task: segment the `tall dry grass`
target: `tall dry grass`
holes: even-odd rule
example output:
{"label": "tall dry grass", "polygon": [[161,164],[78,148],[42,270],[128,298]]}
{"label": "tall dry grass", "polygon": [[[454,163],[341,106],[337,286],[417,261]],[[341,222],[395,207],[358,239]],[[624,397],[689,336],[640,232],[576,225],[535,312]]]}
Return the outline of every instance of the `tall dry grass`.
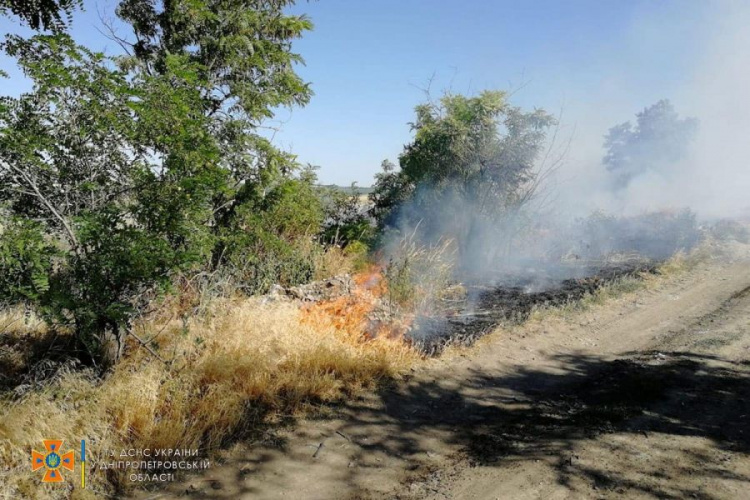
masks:
{"label": "tall dry grass", "polygon": [[[300,321],[300,310],[292,303],[263,303],[258,299],[216,301],[206,315],[188,325],[168,308],[135,326],[134,332],[150,349],[131,339],[128,355],[104,381],[80,370],[65,373],[55,381],[16,400],[6,397],[0,404],[0,498],[25,498],[98,497],[129,486],[125,471],[95,471],[99,464],[108,463],[110,450],[149,448],[201,449],[202,458],[227,441],[259,429],[281,416],[305,410],[315,403],[337,401],[386,378],[393,377],[415,362],[418,356],[400,341],[383,338],[369,339],[338,329],[327,322]],[[81,439],[86,439],[90,451],[89,466],[92,470],[86,490],[40,486],[39,479],[29,468],[29,450],[48,438],[64,439],[72,448]]]}
{"label": "tall dry grass", "polygon": [[387,284],[387,296],[390,301],[412,311],[422,313],[434,311],[438,299],[449,290],[455,264],[456,244],[454,240],[442,239],[433,244],[425,245],[417,240],[415,231],[400,238],[390,249],[388,262],[383,273]]}

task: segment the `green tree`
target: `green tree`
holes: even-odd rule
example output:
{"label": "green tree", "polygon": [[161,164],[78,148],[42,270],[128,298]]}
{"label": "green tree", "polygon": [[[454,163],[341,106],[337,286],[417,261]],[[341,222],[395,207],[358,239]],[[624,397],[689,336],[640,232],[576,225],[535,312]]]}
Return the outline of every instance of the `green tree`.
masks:
{"label": "green tree", "polygon": [[21,68],[33,83],[33,90],[16,98],[3,98],[0,103],[0,200],[11,221],[0,237],[0,269],[15,282],[2,287],[7,300],[32,302],[48,319],[72,326],[93,357],[107,365],[120,356],[125,328],[135,299],[141,290],[165,279],[179,257],[166,239],[167,233],[141,223],[139,192],[153,177],[150,151],[137,142],[139,96],[122,72],[111,69],[104,56],[76,46],[67,35],[36,36],[30,40],[10,36],[2,46],[8,54],[17,58]]}
{"label": "green tree", "polygon": [[0,266],[8,278],[0,283],[0,290],[9,300],[31,302],[49,319],[73,327],[94,358],[108,366],[120,356],[129,321],[142,304],[145,291],[166,287],[177,274],[228,269],[246,292],[264,291],[272,282],[297,283],[312,277],[312,244],[320,229],[322,213],[311,173],[300,170],[294,156],[277,149],[263,133],[264,121],[272,117],[275,107],[306,104],[312,93],[293,68],[301,59],[291,51],[291,42],[312,26],[304,16],[285,15],[289,1],[156,1],[124,0],[118,7],[118,15],[133,27],[135,41],[118,40],[128,53],[112,60],[74,44],[67,35],[39,36],[27,40],[11,36],[3,46],[34,84],[32,92],[0,101],[0,208],[8,219],[0,238]]}
{"label": "green tree", "polygon": [[447,94],[438,101],[416,106],[416,120],[412,125],[415,135],[414,140],[406,146],[399,158],[400,170],[387,163],[378,177],[372,199],[374,206],[373,212],[382,229],[404,226],[418,229],[430,240],[445,237],[454,238],[459,245],[462,258],[469,257],[469,246],[482,247],[478,239],[485,231],[483,225],[507,222],[532,195],[539,179],[535,165],[543,148],[547,130],[555,123],[555,119],[541,109],[527,112],[509,105],[502,91],[485,91],[475,97]]}
{"label": "green tree", "polygon": [[82,0],[0,0],[0,13],[7,14],[9,12],[17,16],[34,30],[44,30],[61,31],[70,23],[73,11],[77,8],[82,7]]}
{"label": "green tree", "polygon": [[604,165],[615,177],[615,187],[619,189],[627,186],[634,177],[649,171],[659,171],[676,164],[687,156],[689,148],[698,131],[698,121],[694,118],[680,118],[669,100],[660,100],[655,104],[636,114],[636,123],[634,127],[629,121],[611,128],[605,138],[604,146],[606,150]]}
{"label": "green tree", "polygon": [[[292,51],[292,42],[313,26],[305,16],[287,15],[284,10],[294,2],[286,0],[261,1],[251,0],[193,0],[189,1],[123,0],[116,11],[120,18],[131,25],[135,39],[121,42],[130,54],[120,62],[131,75],[146,81],[159,81],[162,86],[179,85],[194,95],[194,99],[182,102],[189,106],[188,116],[193,117],[216,148],[216,155],[209,158],[215,184],[210,190],[212,211],[207,216],[215,241],[211,262],[214,267],[227,263],[237,245],[227,245],[228,233],[243,226],[249,210],[260,207],[258,199],[276,191],[293,178],[304,182],[307,177],[297,175],[299,167],[295,157],[276,148],[263,133],[266,121],[273,117],[274,108],[307,104],[312,94],[310,87],[295,73],[295,65],[303,62],[301,57]],[[196,157],[184,163],[179,152],[166,147],[163,152],[163,164],[196,164]],[[161,98],[161,89],[155,87],[152,95],[156,106]],[[163,123],[165,136],[169,135],[173,124],[167,121]],[[287,214],[292,219],[305,210],[298,207]]]}
{"label": "green tree", "polygon": [[344,248],[355,242],[359,242],[366,247],[371,241],[374,236],[375,228],[371,217],[367,212],[366,206],[361,202],[356,184],[352,184],[350,192],[334,186],[321,189],[321,196],[323,200],[324,220],[320,237],[325,245],[335,245]]}
{"label": "green tree", "polygon": [[304,171],[299,178],[288,178],[276,184],[273,188],[244,193],[245,199],[237,207],[236,212],[228,224],[220,228],[221,267],[229,274],[240,289],[247,293],[264,293],[274,284],[294,285],[309,281],[314,275],[315,238],[320,229],[323,218],[321,202],[313,183],[312,171]]}
{"label": "green tree", "polygon": [[0,277],[0,306],[5,306],[4,302],[22,302],[31,303],[39,301],[49,291],[50,285],[49,280],[54,258],[57,252],[54,246],[45,240],[43,231],[36,222],[21,218],[5,218],[5,224],[0,235],[0,269],[2,273]]}
{"label": "green tree", "polygon": [[[123,59],[123,64],[134,74],[160,75],[170,84],[177,82],[193,89],[199,95],[192,111],[206,118],[206,133],[212,136],[219,147],[219,161],[234,183],[268,185],[297,167],[293,157],[278,150],[259,132],[265,120],[273,117],[273,109],[282,106],[305,105],[311,97],[310,87],[295,73],[294,65],[302,62],[301,57],[292,51],[292,41],[311,28],[313,24],[304,16],[286,15],[283,10],[294,2],[286,0],[261,1],[237,0],[173,0],[161,2],[153,0],[123,0],[116,11],[121,19],[132,26],[135,41],[123,43],[131,55]],[[232,210],[234,203],[241,201],[240,190],[234,189],[215,199],[220,215]],[[190,68],[190,79],[174,69],[174,60],[179,60],[181,68]]]}
{"label": "green tree", "polygon": [[118,9],[121,18],[132,24],[136,39],[127,55],[111,60],[74,44],[67,35],[39,36],[27,40],[11,36],[3,46],[34,84],[33,91],[0,102],[0,200],[12,223],[2,232],[1,265],[10,278],[1,287],[11,300],[32,302],[51,320],[71,325],[94,357],[107,365],[119,358],[129,322],[146,290],[166,286],[174,274],[254,261],[253,269],[238,275],[247,291],[261,291],[275,280],[298,282],[310,278],[310,258],[302,251],[318,232],[322,215],[310,175],[298,172],[295,157],[278,150],[259,131],[276,106],[306,103],[311,91],[293,71],[300,58],[291,52],[291,41],[312,25],[303,17],[282,14],[289,2],[122,2]]}

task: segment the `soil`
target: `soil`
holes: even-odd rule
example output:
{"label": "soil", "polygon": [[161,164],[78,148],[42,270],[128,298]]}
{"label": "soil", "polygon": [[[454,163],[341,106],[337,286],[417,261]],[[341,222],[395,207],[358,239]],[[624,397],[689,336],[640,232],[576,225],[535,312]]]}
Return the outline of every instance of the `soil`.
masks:
{"label": "soil", "polygon": [[139,492],[138,498],[165,498],[445,499],[750,498],[750,264],[746,247],[741,247],[730,259],[705,261],[690,271],[655,278],[643,289],[563,317],[554,316],[495,331],[468,349],[451,349],[391,387],[328,410],[328,415],[303,421],[227,451],[210,470],[151,492]]}

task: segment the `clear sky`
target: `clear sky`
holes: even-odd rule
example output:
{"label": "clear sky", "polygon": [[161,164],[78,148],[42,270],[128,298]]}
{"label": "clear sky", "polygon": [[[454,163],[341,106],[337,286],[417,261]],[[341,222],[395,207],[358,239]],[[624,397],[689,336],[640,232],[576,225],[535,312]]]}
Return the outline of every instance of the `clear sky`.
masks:
{"label": "clear sky", "polygon": [[[607,127],[631,118],[634,113],[661,98],[672,98],[680,110],[681,86],[694,75],[693,55],[713,27],[710,14],[716,3],[701,1],[516,0],[512,1],[469,0],[324,0],[300,3],[292,10],[309,14],[316,28],[294,45],[307,62],[298,72],[312,84],[315,95],[307,108],[277,113],[282,130],[275,136],[278,145],[297,154],[301,162],[319,165],[320,182],[369,185],[383,158],[394,160],[411,135],[408,123],[413,117],[413,107],[424,98],[423,90],[432,78],[431,91],[437,95],[444,89],[472,93],[486,88],[515,89],[511,102],[524,108],[541,107],[557,114],[562,109],[564,125],[578,134],[601,137]],[[98,11],[113,17],[115,0],[86,1],[86,11],[76,15],[71,31],[77,40],[93,48],[116,54],[116,46],[100,35]],[[17,93],[25,84],[11,71],[12,78],[2,83],[5,94]],[[1,19],[1,31],[19,31],[12,20]],[[0,68],[12,70],[12,61],[0,57]]]}

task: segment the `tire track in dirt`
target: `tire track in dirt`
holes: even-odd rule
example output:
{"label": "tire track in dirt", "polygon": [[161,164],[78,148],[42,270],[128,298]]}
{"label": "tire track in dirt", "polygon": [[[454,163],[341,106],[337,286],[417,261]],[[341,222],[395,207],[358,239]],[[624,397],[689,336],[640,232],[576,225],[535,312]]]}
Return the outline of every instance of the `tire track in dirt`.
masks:
{"label": "tire track in dirt", "polygon": [[[571,365],[566,372],[578,374],[554,385],[554,390],[536,396],[521,424],[509,419],[493,422],[479,435],[483,454],[452,466],[445,479],[425,492],[401,497],[434,498],[746,498],[750,485],[750,289],[747,265],[731,266],[712,281],[682,289],[691,300],[711,289],[715,294],[685,309],[691,313],[675,317],[664,316],[660,329],[650,329],[651,339],[640,348],[618,353],[618,357],[560,357]],[[634,324],[632,320],[608,325],[615,332]],[[626,344],[615,338],[613,344],[602,346],[615,350]],[[514,446],[530,439],[536,448]],[[642,313],[648,319],[648,303]],[[538,443],[556,443],[545,448]]]}

